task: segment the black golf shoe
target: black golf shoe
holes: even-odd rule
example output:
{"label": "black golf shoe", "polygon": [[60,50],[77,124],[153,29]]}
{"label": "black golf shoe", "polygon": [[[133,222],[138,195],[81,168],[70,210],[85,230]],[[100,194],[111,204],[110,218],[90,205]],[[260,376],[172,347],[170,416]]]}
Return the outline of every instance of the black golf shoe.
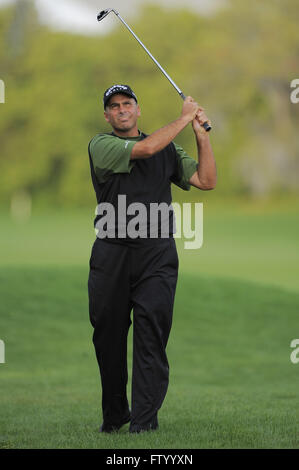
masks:
{"label": "black golf shoe", "polygon": [[137,425],[139,424],[132,425],[131,423],[129,431],[131,433],[140,433],[149,431],[153,431],[158,429],[158,420],[156,415],[148,425]]}
{"label": "black golf shoe", "polygon": [[119,430],[123,425],[128,423],[131,419],[131,415],[129,414],[121,423],[117,424],[106,424],[104,423],[100,426],[99,431],[99,432],[103,433],[101,432],[111,433],[119,431]]}

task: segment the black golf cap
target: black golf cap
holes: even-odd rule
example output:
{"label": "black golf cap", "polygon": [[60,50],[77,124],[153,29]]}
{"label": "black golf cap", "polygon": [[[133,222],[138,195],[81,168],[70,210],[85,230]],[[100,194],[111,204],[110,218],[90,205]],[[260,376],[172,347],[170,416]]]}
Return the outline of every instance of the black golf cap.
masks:
{"label": "black golf cap", "polygon": [[135,94],[131,88],[127,85],[113,85],[105,91],[103,98],[104,109],[106,106],[110,98],[115,94],[124,94],[129,96],[135,99],[135,100],[137,104],[137,98]]}

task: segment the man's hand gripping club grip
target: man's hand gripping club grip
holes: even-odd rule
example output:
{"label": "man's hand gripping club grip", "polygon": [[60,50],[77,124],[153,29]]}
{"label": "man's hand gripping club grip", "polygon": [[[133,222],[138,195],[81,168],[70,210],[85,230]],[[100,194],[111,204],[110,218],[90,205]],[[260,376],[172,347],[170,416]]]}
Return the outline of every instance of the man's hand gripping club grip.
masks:
{"label": "man's hand gripping club grip", "polygon": [[[208,124],[210,123],[206,122],[204,123],[203,123],[202,127],[204,128],[206,132],[208,132],[213,128]],[[187,99],[186,98],[186,97],[183,93],[182,91],[180,94],[180,95],[183,100]]]}

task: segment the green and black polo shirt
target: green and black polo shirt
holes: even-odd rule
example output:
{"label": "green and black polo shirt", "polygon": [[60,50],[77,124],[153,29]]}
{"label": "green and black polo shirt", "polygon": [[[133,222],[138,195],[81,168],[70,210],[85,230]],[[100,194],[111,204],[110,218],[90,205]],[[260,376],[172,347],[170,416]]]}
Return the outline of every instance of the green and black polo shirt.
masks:
{"label": "green and black polo shirt", "polygon": [[[171,190],[171,182],[185,190],[190,190],[189,178],[197,171],[197,162],[192,158],[178,145],[173,142],[149,158],[143,159],[130,159],[132,149],[136,142],[146,138],[146,134],[139,132],[139,137],[120,137],[113,134],[98,134],[92,138],[88,147],[92,180],[99,206],[103,202],[112,204],[117,215],[118,209],[118,195],[125,195],[127,207],[133,203],[142,203],[148,208],[151,203],[166,203],[169,207],[172,201]],[[95,227],[101,216],[97,215],[94,221]],[[170,218],[170,226],[172,226],[172,212]],[[129,222],[130,217],[126,218]]]}

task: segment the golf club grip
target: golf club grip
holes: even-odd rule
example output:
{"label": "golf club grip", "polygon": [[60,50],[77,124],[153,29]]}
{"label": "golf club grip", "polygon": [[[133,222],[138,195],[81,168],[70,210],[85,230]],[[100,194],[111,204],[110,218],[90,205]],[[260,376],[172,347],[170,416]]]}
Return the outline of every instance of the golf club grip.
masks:
{"label": "golf club grip", "polygon": [[208,122],[204,122],[203,126],[206,132],[210,132],[210,131],[212,128],[209,124]]}
{"label": "golf club grip", "polygon": [[[205,122],[202,126],[202,128],[203,126],[206,132],[210,132],[212,128],[208,122]],[[181,92],[179,93],[183,100],[187,99],[186,98],[186,97],[183,92]]]}

